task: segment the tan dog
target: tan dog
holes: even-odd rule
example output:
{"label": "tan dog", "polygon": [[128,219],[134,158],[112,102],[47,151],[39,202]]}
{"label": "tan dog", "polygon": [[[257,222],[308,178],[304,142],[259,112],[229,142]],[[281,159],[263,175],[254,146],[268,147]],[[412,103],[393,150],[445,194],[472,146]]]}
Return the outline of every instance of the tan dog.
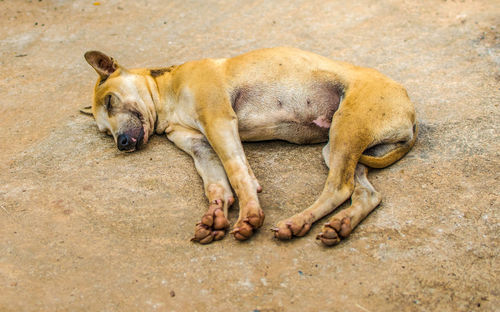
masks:
{"label": "tan dog", "polygon": [[381,196],[367,180],[367,167],[382,168],[394,163],[408,152],[416,140],[417,130],[414,107],[403,87],[375,70],[334,61],[315,54],[291,48],[273,48],[258,50],[228,59],[206,59],[160,69],[125,69],[103,53],[95,51],[86,52],[85,59],[100,75],[94,90],[94,99],[91,111],[100,130],[113,136],[118,148],[123,151],[133,151],[145,144],[153,133],[166,134],[169,140],[193,157],[196,168],[203,180],[209,207],[195,228],[194,242],[207,243],[221,239],[229,225],[227,218],[228,207],[234,202],[232,187],[239,199],[240,211],[239,217],[231,233],[239,240],[246,240],[263,224],[264,216],[257,195],[261,188],[250,167],[244,153],[241,141],[283,140],[300,144],[307,143],[328,142],[323,150],[324,161],[330,169],[324,189],[319,198],[306,210],[278,223],[272,230],[278,239],[288,239],[306,234],[314,222],[331,212],[349,198],[353,201],[350,207],[334,215],[324,226],[317,238],[327,245],[334,245],[347,236],[381,201]]}

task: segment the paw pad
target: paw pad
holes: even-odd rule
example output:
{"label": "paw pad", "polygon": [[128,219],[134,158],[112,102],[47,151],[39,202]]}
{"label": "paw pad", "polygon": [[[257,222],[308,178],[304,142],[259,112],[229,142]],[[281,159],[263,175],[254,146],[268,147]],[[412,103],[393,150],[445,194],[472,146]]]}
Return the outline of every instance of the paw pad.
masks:
{"label": "paw pad", "polygon": [[286,220],[279,222],[277,227],[271,229],[274,233],[275,237],[281,240],[288,240],[295,236],[301,237],[305,235],[310,229],[312,225],[313,220],[312,216],[307,215],[297,215]]}
{"label": "paw pad", "polygon": [[233,229],[230,233],[234,235],[235,239],[240,240],[245,240],[249,238],[253,235],[255,229],[260,228],[264,221],[265,217],[263,212],[259,207],[258,210],[252,213],[250,213],[244,218],[236,223],[235,227]]}
{"label": "paw pad", "polygon": [[341,238],[346,238],[350,234],[352,230],[351,223],[351,217],[345,217],[340,220],[338,219],[334,219],[324,225],[322,233],[317,235],[316,239],[321,240],[324,244],[328,246],[332,246],[338,244],[341,240]]}
{"label": "paw pad", "polygon": [[195,230],[195,234],[191,241],[198,242],[202,244],[207,244],[215,240],[219,240],[223,238],[225,234],[225,230],[229,227],[229,223],[222,210],[222,200],[216,200],[210,205],[208,210],[202,218],[200,222],[197,223]]}

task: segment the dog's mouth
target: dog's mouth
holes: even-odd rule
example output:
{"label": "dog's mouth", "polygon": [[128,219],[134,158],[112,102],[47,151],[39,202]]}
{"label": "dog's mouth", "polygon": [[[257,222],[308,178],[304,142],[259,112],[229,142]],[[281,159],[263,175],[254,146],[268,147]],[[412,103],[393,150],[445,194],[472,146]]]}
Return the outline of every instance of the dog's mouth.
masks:
{"label": "dog's mouth", "polygon": [[139,149],[143,146],[144,140],[144,134],[145,136],[144,126],[142,126],[140,130],[139,136],[138,136],[135,149]]}

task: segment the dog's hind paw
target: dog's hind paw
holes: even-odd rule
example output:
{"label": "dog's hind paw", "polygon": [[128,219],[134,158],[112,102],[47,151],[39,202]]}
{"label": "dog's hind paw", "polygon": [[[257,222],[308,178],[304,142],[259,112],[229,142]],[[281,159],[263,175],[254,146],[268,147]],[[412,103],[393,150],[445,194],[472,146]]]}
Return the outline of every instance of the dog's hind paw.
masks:
{"label": "dog's hind paw", "polygon": [[321,233],[317,235],[316,239],[321,240],[324,245],[331,246],[338,244],[341,240],[341,238],[346,238],[350,234],[352,230],[350,217],[345,217],[340,220],[336,218],[333,219],[324,225]]}
{"label": "dog's hind paw", "polygon": [[299,236],[297,237],[303,236],[309,231],[313,222],[312,216],[307,217],[301,214],[299,214],[287,219],[279,222],[277,226],[271,229],[274,233],[275,237],[281,240],[288,240],[295,236]]}
{"label": "dog's hind paw", "polygon": [[226,229],[229,228],[229,223],[223,211],[223,205],[221,200],[215,200],[209,207],[208,211],[203,216],[200,222],[197,223],[195,230],[195,236],[191,240],[202,244],[206,244],[210,243],[215,240],[219,240],[223,238],[225,234]]}

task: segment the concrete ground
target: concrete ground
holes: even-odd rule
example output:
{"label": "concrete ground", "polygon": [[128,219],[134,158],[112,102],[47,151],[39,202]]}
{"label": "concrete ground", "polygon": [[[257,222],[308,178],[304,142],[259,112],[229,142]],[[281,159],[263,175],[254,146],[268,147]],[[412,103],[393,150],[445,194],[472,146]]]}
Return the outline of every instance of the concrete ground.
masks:
{"label": "concrete ground", "polygon": [[[500,5],[495,1],[188,1],[139,0],[135,1],[0,1],[0,311],[384,311],[500,311],[499,221],[500,117]],[[189,157],[162,137],[156,135],[145,149],[129,155],[118,152],[111,138],[99,133],[92,119],[77,112],[79,107],[90,104],[96,75],[83,58],[83,53],[94,48],[111,54],[127,67],[174,65],[197,58],[232,56],[258,47],[295,46],[336,59],[376,68],[406,86],[417,108],[421,131],[416,147],[405,158],[387,169],[371,171],[369,178],[384,197],[381,205],[340,245],[327,249],[314,239],[321,227],[316,225],[306,237],[287,242],[275,241],[268,227],[310,205],[321,191],[327,172],[321,156],[322,145],[300,146],[279,142],[245,144],[247,156],[265,191],[259,196],[266,215],[264,227],[250,241],[239,243],[231,237],[207,246],[191,243],[194,226],[206,208],[201,182]],[[232,223],[236,219],[237,208],[229,213]]]}

